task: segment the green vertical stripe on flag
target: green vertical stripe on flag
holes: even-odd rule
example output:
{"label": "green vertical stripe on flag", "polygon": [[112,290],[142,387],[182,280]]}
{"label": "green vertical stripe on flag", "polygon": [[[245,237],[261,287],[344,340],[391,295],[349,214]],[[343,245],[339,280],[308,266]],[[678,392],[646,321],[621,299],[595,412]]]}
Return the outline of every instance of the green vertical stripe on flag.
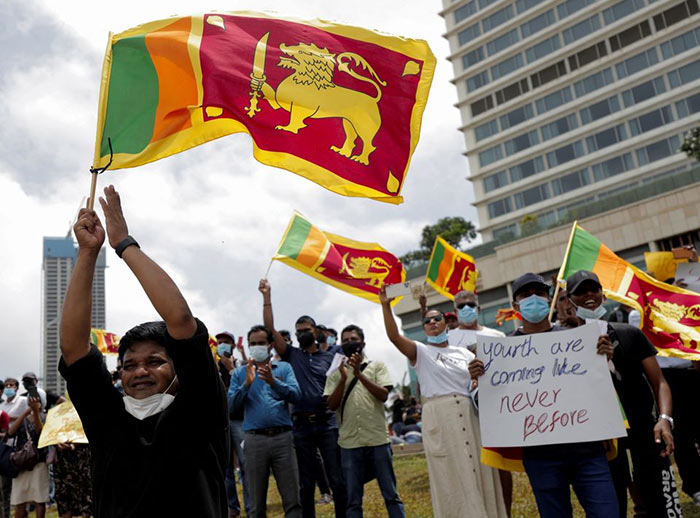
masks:
{"label": "green vertical stripe on flag", "polygon": [[137,154],[144,150],[150,142],[153,133],[156,110],[159,99],[159,89],[157,73],[145,43],[145,35],[126,38],[118,41],[112,47],[112,62],[105,122],[101,145],[101,156],[109,156],[108,138],[111,138],[114,153],[126,153]]}
{"label": "green vertical stripe on flag", "polygon": [[434,282],[436,282],[439,276],[440,265],[444,257],[445,252],[445,248],[439,240],[436,240],[435,248],[433,253],[431,262],[428,270],[427,277]]}
{"label": "green vertical stripe on flag", "polygon": [[593,271],[595,265],[597,261],[601,246],[601,242],[584,230],[577,227],[571,245],[565,270],[562,277],[565,279],[571,274],[577,271],[582,270]]}
{"label": "green vertical stripe on flag", "polygon": [[278,251],[278,255],[288,257],[296,260],[303,247],[312,227],[311,223],[303,218],[297,215],[290,226],[286,236]]}

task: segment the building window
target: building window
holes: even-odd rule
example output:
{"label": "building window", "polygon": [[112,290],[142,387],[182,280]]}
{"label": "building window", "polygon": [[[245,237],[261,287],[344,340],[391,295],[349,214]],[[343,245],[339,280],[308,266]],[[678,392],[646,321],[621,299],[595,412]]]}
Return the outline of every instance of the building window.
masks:
{"label": "building window", "polygon": [[662,77],[655,78],[656,79],[642,83],[630,89],[623,92],[622,96],[625,107],[629,107],[633,105],[644,101],[650,98],[665,92],[666,91],[666,87]]}
{"label": "building window", "polygon": [[468,92],[470,93],[484,86],[490,82],[488,72],[489,71],[485,70],[467,79],[466,83]]}
{"label": "building window", "polygon": [[565,62],[562,60],[538,71],[530,76],[533,85],[533,89],[537,88],[562,76],[567,74]]}
{"label": "building window", "polygon": [[624,0],[603,11],[603,15],[606,25],[609,25],[620,19],[627,16],[644,7],[644,0]]}
{"label": "building window", "polygon": [[479,158],[480,166],[484,167],[503,158],[503,154],[501,145],[499,144],[483,151],[479,153]]}
{"label": "building window", "polygon": [[516,208],[517,210],[534,204],[548,199],[551,197],[548,183],[539,185],[521,192],[517,193],[513,196]]}
{"label": "building window", "polygon": [[574,87],[577,97],[582,97],[613,82],[613,76],[611,68],[607,68],[599,72],[586,77],[582,80],[575,83]]}
{"label": "building window", "polygon": [[462,56],[462,63],[464,70],[475,64],[483,60],[484,56],[483,48],[480,47]]}
{"label": "building window", "polygon": [[593,152],[607,147],[613,145],[626,139],[627,135],[624,124],[620,124],[620,125],[601,131],[591,136],[586,138],[586,141],[588,152]]}
{"label": "building window", "polygon": [[482,140],[496,134],[499,130],[497,121],[498,120],[494,119],[479,126],[475,127],[475,136],[477,141]]}
{"label": "building window", "polygon": [[619,79],[629,76],[644,70],[654,64],[658,63],[658,57],[656,48],[652,48],[648,50],[640,53],[616,65],[616,69],[618,78]]}
{"label": "building window", "polygon": [[534,102],[537,108],[538,115],[556,108],[572,100],[571,90],[568,86],[541,98],[538,99]]}
{"label": "building window", "polygon": [[542,156],[537,157],[523,162],[509,169],[509,174],[511,182],[515,182],[538,173],[544,170],[544,162]]}
{"label": "building window", "polygon": [[577,141],[561,147],[551,152],[547,153],[547,162],[549,167],[552,168],[575,159],[584,155],[583,142],[581,141]]}
{"label": "building window", "polygon": [[600,19],[598,13],[564,30],[562,34],[566,45],[583,38],[591,34],[600,29]]}
{"label": "building window", "polygon": [[661,49],[663,57],[665,60],[689,50],[694,49],[700,44],[700,28],[687,32],[677,37],[667,41],[661,44]]}
{"label": "building window", "polygon": [[566,133],[578,127],[577,119],[575,114],[573,114],[563,117],[548,124],[544,125],[540,128],[542,133],[542,140],[545,141]]}
{"label": "building window", "polygon": [[674,120],[670,104],[659,109],[647,113],[629,121],[630,128],[632,136],[635,136],[662,126],[671,122]]}
{"label": "building window", "polygon": [[676,108],[680,119],[700,111],[700,94],[696,94],[691,96],[676,103]]}
{"label": "building window", "polygon": [[458,41],[460,46],[464,45],[480,36],[481,34],[480,28],[478,23],[477,23],[463,30],[458,33]]}
{"label": "building window", "polygon": [[493,219],[500,216],[512,211],[511,203],[510,202],[510,198],[505,198],[488,204],[489,217]]}
{"label": "building window", "polygon": [[651,33],[649,22],[645,20],[639,24],[631,27],[613,36],[609,39],[612,51],[614,52],[650,35]]}
{"label": "building window", "polygon": [[524,80],[517,81],[500,90],[496,91],[496,101],[499,105],[509,101],[519,96],[530,90],[526,79],[522,79]]}
{"label": "building window", "polygon": [[511,4],[504,8],[483,19],[482,21],[483,33],[487,32],[501,25],[514,16],[514,12],[513,5]]}
{"label": "building window", "polygon": [[612,158],[592,166],[594,180],[597,182],[622,173],[629,170],[633,169],[634,166],[631,154],[629,153],[624,154],[624,155]]}
{"label": "building window", "polygon": [[619,100],[617,96],[612,96],[612,97],[591,105],[583,109],[579,112],[581,117],[582,122],[584,125],[602,118],[620,110]]}
{"label": "building window", "polygon": [[661,141],[650,144],[636,151],[637,159],[640,166],[662,159],[677,153],[680,145],[680,140],[677,135],[673,137],[661,140]]}
{"label": "building window", "polygon": [[491,68],[491,73],[494,80],[496,80],[518,69],[523,66],[522,54],[519,53],[499,63]]}
{"label": "building window", "polygon": [[522,24],[520,27],[521,34],[523,39],[528,37],[555,23],[554,11],[551,9],[538,16]]}
{"label": "building window", "polygon": [[587,168],[567,174],[558,178],[551,182],[552,188],[555,195],[565,194],[566,193],[580,188],[590,183],[590,174],[588,168]]}
{"label": "building window", "polygon": [[559,20],[561,20],[593,3],[596,0],[566,0],[566,1],[558,5],[557,9]]}
{"label": "building window", "polygon": [[520,14],[543,2],[544,0],[516,0],[516,10],[518,14]]}
{"label": "building window", "polygon": [[493,236],[494,240],[496,240],[507,237],[512,238],[517,237],[518,233],[518,228],[516,224],[512,224],[493,230]]}
{"label": "building window", "polygon": [[693,81],[700,77],[700,60],[696,60],[696,61],[672,71],[668,75],[671,86],[671,88],[675,88]]}
{"label": "building window", "polygon": [[492,4],[496,2],[498,0],[478,0],[479,9],[483,9]]}
{"label": "building window", "polygon": [[512,111],[500,117],[501,127],[505,130],[515,126],[533,117],[534,116],[533,109],[531,104],[527,104]]}
{"label": "building window", "polygon": [[489,192],[499,188],[507,185],[508,181],[506,171],[502,171],[488,176],[483,179],[483,184],[485,192]]}
{"label": "building window", "polygon": [[476,2],[472,1],[467,4],[455,10],[454,15],[454,20],[456,24],[472,15],[476,13],[476,8],[475,3]]}
{"label": "building window", "polygon": [[485,97],[474,102],[470,106],[472,113],[472,117],[475,117],[486,111],[491,110],[494,106],[493,99],[491,95]]}
{"label": "building window", "polygon": [[607,55],[607,48],[604,42],[600,42],[582,50],[577,53],[572,55],[568,58],[570,70],[572,71],[591,63]]}
{"label": "building window", "polygon": [[559,34],[555,34],[553,37],[548,38],[533,46],[528,48],[525,52],[528,63],[531,63],[551,53],[560,48],[561,44]]}
{"label": "building window", "polygon": [[513,45],[519,41],[519,37],[517,29],[514,29],[501,36],[487,43],[487,48],[489,56],[491,56]]}
{"label": "building window", "polygon": [[686,0],[663,12],[653,17],[654,22],[657,32],[683,20],[699,12],[699,8],[697,0]]}
{"label": "building window", "polygon": [[517,153],[535,145],[539,144],[539,139],[536,129],[505,142],[506,155],[511,155]]}

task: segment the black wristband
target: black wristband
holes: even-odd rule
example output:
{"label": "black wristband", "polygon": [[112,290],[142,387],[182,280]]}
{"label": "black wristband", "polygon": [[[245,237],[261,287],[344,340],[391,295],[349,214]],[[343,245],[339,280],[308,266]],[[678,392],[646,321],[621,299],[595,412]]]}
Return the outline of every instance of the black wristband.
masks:
{"label": "black wristband", "polygon": [[133,237],[129,235],[116,246],[115,251],[119,258],[122,258],[122,255],[125,249],[132,245],[136,245],[139,249],[140,247],[138,243]]}

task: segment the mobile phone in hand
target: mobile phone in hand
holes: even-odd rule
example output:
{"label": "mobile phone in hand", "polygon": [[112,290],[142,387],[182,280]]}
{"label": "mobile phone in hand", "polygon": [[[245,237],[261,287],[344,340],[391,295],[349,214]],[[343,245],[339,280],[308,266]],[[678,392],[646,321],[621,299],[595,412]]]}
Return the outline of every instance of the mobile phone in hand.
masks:
{"label": "mobile phone in hand", "polygon": [[31,398],[40,399],[40,396],[36,386],[32,385],[27,388],[27,393],[30,399]]}

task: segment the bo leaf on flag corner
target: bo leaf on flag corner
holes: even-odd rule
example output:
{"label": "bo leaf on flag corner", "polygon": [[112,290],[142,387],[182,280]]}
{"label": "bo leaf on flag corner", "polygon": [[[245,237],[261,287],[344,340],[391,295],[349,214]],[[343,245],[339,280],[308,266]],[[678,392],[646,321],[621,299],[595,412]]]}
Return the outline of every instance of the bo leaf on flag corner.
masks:
{"label": "bo leaf on flag corner", "polygon": [[[289,222],[273,260],[278,260],[306,274],[341,290],[371,301],[379,303],[378,290],[385,284],[393,284],[405,281],[405,272],[402,264],[398,258],[376,243],[360,242],[320,230],[301,214],[295,211]],[[398,297],[391,304],[398,302]]]}

